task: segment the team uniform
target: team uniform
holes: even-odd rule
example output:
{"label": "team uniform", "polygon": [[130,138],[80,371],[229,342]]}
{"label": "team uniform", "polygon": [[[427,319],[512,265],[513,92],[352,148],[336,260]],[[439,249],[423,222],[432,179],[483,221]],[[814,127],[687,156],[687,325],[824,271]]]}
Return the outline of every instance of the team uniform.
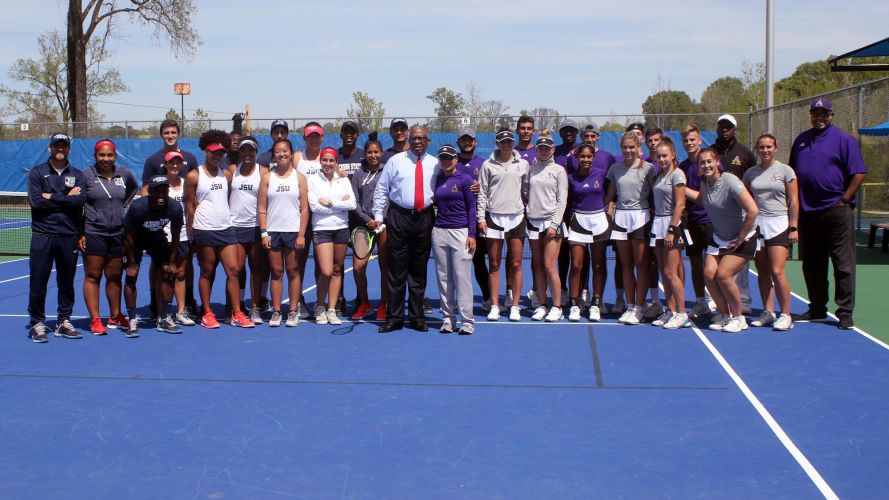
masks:
{"label": "team uniform", "polygon": [[[185,220],[185,196],[184,183],[180,183],[179,188],[175,188],[169,185],[169,203],[178,203],[183,211],[183,223],[178,238],[178,242],[177,257],[185,257],[191,254],[191,250],[187,235],[187,230]],[[172,228],[171,224],[164,227],[165,236],[168,242],[172,243],[173,239]]]}
{"label": "team uniform", "polygon": [[364,150],[356,146],[349,155],[344,154],[343,148],[337,149],[338,158],[337,162],[341,171],[347,173],[350,179],[361,167],[364,157]]}
{"label": "team uniform", "polygon": [[240,165],[235,169],[231,184],[231,193],[229,199],[229,204],[231,223],[234,228],[236,242],[242,244],[252,244],[260,241],[259,228],[257,216],[257,201],[261,176],[261,169],[260,164],[256,164],[251,173],[245,176],[241,172]]}
{"label": "team uniform", "polygon": [[[325,243],[348,244],[349,240],[348,220],[349,212],[357,206],[350,182],[348,178],[340,177],[335,174],[330,180],[320,171],[308,178],[308,199],[314,232],[313,241],[316,245]],[[318,203],[319,198],[326,198],[332,202],[331,208]],[[345,194],[349,195],[349,200],[342,200]]]}
{"label": "team uniform", "polygon": [[178,225],[184,226],[184,213],[181,203],[168,201],[160,210],[152,210],[149,205],[150,197],[146,196],[133,202],[127,212],[124,223],[127,232],[133,235],[135,246],[135,253],[138,265],[143,253],[148,254],[155,266],[160,266],[171,261],[171,242],[168,237],[172,227]]}
{"label": "team uniform", "polygon": [[612,239],[617,241],[634,240],[648,240],[651,214],[649,199],[654,182],[656,174],[650,163],[638,159],[635,164],[629,167],[623,162],[614,163],[608,171],[606,178],[611,182],[615,184],[617,201],[612,230]]}
{"label": "team uniform", "polygon": [[139,187],[135,176],[127,169],[115,165],[111,179],[102,177],[94,166],[83,171],[85,186],[86,200],[84,208],[84,233],[86,241],[85,254],[116,258],[124,256],[123,239],[123,226],[125,206],[137,192]]}
{"label": "team uniform", "polygon": [[583,175],[577,170],[567,175],[570,204],[568,210],[567,237],[570,244],[586,244],[609,240],[611,236],[610,223],[605,211],[604,198],[606,190],[606,179],[607,171],[603,169],[591,168],[588,174]]}
{"label": "team uniform", "polygon": [[[753,257],[758,247],[757,228],[752,229],[747,235],[739,235],[744,223],[743,209],[736,199],[747,190],[742,181],[731,173],[726,172],[721,175],[712,187],[707,180],[702,181],[700,193],[702,204],[713,222],[713,233],[707,249],[707,253],[714,256],[735,255],[749,259]],[[733,249],[726,248],[728,244],[741,236],[747,241]]]}
{"label": "team uniform", "polygon": [[553,158],[543,161],[538,158],[535,163],[530,165],[523,189],[527,193],[526,222],[528,238],[534,240],[546,237],[547,230],[551,228],[556,229],[556,234],[561,237],[564,233],[562,224],[567,204],[568,186],[568,180],[564,167],[556,163]]}
{"label": "team uniform", "polygon": [[[679,168],[675,168],[669,173],[657,176],[652,190],[654,203],[655,215],[650,236],[650,247],[663,246],[663,241],[668,233],[674,209],[674,187],[686,185],[686,178],[684,172]],[[674,246],[681,247],[688,243],[689,237],[686,232],[684,224],[680,223],[675,234]]]}
{"label": "team uniform", "polygon": [[229,203],[229,185],[223,170],[219,168],[216,176],[210,176],[203,164],[198,170],[199,178],[196,190],[196,197],[197,205],[192,223],[192,241],[195,246],[224,246],[236,243],[236,234],[231,222]]}
{"label": "team uniform", "polygon": [[[162,149],[148,157],[144,163],[143,168],[141,181],[143,186],[148,185],[152,177],[158,175],[166,175],[164,165],[166,152]],[[180,178],[185,179],[187,173],[194,169],[198,168],[199,163],[193,154],[180,149],[179,151],[183,156],[183,165],[180,172]]]}
{"label": "team uniform", "polygon": [[287,176],[281,177],[274,171],[270,172],[267,194],[267,230],[270,240],[271,249],[283,251],[296,249],[296,240],[298,236],[301,221],[300,202],[300,193],[298,179],[299,174],[296,169],[291,168]]}
{"label": "team uniform", "polygon": [[788,202],[786,192],[786,183],[796,180],[796,173],[787,165],[776,161],[765,170],[759,164],[751,168],[744,174],[743,181],[749,188],[759,209],[759,213],[757,217],[757,225],[759,229],[761,238],[766,247],[777,246],[789,247],[789,233]]}
{"label": "team uniform", "polygon": [[515,152],[530,165],[534,163],[539,157],[536,147],[531,143],[527,149],[520,149],[516,146]]}
{"label": "team uniform", "polygon": [[484,163],[479,175],[480,188],[478,198],[477,218],[479,223],[486,222],[488,227],[485,237],[494,239],[523,238],[526,233],[526,229],[524,213],[524,200],[528,197],[521,191],[527,182],[529,164],[513,151],[513,157],[505,162],[499,162],[496,151]]}
{"label": "team uniform", "polygon": [[[689,236],[689,240],[686,245],[685,250],[687,256],[702,256],[712,236],[713,225],[703,205],[693,202],[686,204],[685,219]],[[700,192],[702,180],[697,162],[686,159],[678,165],[683,171],[686,177],[686,187]]]}

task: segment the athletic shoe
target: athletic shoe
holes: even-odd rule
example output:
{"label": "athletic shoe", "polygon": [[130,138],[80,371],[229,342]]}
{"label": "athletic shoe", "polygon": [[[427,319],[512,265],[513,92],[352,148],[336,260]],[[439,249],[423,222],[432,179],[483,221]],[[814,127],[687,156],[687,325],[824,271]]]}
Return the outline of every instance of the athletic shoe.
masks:
{"label": "athletic shoe", "polygon": [[659,299],[658,301],[650,301],[647,305],[644,311],[643,315],[643,319],[648,320],[653,320],[657,319],[664,314],[664,308]]}
{"label": "athletic shoe", "polygon": [[757,319],[753,320],[750,324],[755,327],[760,327],[772,325],[775,321],[775,316],[772,312],[765,310]]}
{"label": "athletic shoe", "polygon": [[838,317],[838,326],[840,329],[849,330],[854,328],[854,324],[852,316],[848,315]]}
{"label": "athletic shoe", "polygon": [[617,298],[614,304],[611,309],[612,314],[622,314],[626,312],[627,308],[627,304],[623,298]]}
{"label": "athletic shoe", "polygon": [[[297,311],[293,310],[294,311],[289,311],[285,324],[286,327],[294,327],[298,326],[300,319],[299,315]],[[278,323],[280,326],[280,312],[279,315],[279,319]]]}
{"label": "athletic shoe", "polygon": [[268,323],[269,327],[280,327],[282,320],[282,316],[280,312],[281,311],[273,311],[270,319]]}
{"label": "athletic shoe", "polygon": [[527,292],[526,297],[529,299],[531,308],[536,311],[541,305],[540,299],[536,291],[532,289]]}
{"label": "athletic shoe", "polygon": [[[184,309],[184,310],[186,314],[189,318],[196,319],[200,318],[196,311],[197,310],[195,306],[190,304],[187,304]],[[191,322],[194,323],[194,321]]]}
{"label": "athletic shoe", "polygon": [[40,322],[35,324],[31,327],[29,332],[29,336],[34,343],[46,343],[48,340],[47,334],[48,328],[44,323]]}
{"label": "athletic shoe", "polygon": [[640,324],[643,318],[643,311],[638,307],[634,307],[627,310],[625,315],[625,319],[622,317],[624,324],[632,325],[636,325]]}
{"label": "athletic shoe", "polygon": [[510,307],[509,318],[509,320],[514,322],[516,321],[520,321],[521,318],[519,306],[515,305],[514,305]]}
{"label": "athletic shoe", "polygon": [[507,288],[505,295],[505,300],[503,301],[507,304],[513,304],[513,293],[512,289]]}
{"label": "athletic shoe", "polygon": [[749,327],[745,316],[743,314],[739,316],[739,321],[741,324],[742,330],[747,330]]}
{"label": "athletic shoe", "polygon": [[201,326],[210,329],[215,329],[221,327],[215,316],[212,311],[204,314],[201,320]]}
{"label": "athletic shoe", "polygon": [[726,333],[740,333],[743,329],[744,323],[742,320],[743,316],[735,316],[728,320],[723,327],[722,331]]}
{"label": "athletic shoe", "polygon": [[93,335],[107,335],[107,329],[103,324],[100,318],[96,317],[91,319],[90,326],[90,330]]}
{"label": "athletic shoe", "polygon": [[80,339],[83,337],[70,322],[68,319],[62,321],[57,323],[54,333],[55,336],[70,339]]}
{"label": "athletic shoe", "polygon": [[387,305],[382,303],[378,306],[375,319],[378,321],[384,321],[386,320],[387,310]]}
{"label": "athletic shoe", "polygon": [[231,326],[237,326],[243,328],[254,328],[255,324],[242,312],[244,311],[239,311],[233,315],[230,319]]}
{"label": "athletic shoe", "polygon": [[793,328],[793,322],[791,316],[787,314],[781,314],[773,324],[773,330],[784,331],[789,330]]}
{"label": "athletic shoe", "polygon": [[433,308],[430,303],[428,299],[424,297],[423,302],[423,310],[424,314],[430,314],[433,312]]}
{"label": "athletic shoe", "polygon": [[653,326],[663,326],[675,315],[671,310],[666,310],[656,319],[652,323]]}
{"label": "athletic shoe", "polygon": [[488,321],[498,321],[500,316],[500,309],[498,305],[492,304],[488,313],[487,318]]}
{"label": "athletic shoe", "polygon": [[474,332],[474,327],[473,325],[469,325],[463,324],[460,329],[458,333],[460,335],[472,335]]}
{"label": "athletic shoe", "polygon": [[123,314],[119,313],[116,317],[110,317],[107,322],[107,329],[115,329],[119,328],[124,330],[128,329],[128,320]]}
{"label": "athletic shoe", "polygon": [[691,323],[688,318],[688,315],[684,313],[680,314],[678,313],[673,315],[668,321],[664,323],[663,327],[666,329],[674,329],[683,328],[691,326]]}
{"label": "athletic shoe", "polygon": [[489,299],[483,300],[481,307],[481,311],[484,313],[490,312],[492,307],[492,301],[489,297]]}
{"label": "athletic shoe", "polygon": [[252,307],[249,312],[249,319],[255,324],[263,324],[264,322],[261,316],[261,310],[257,307]]}
{"label": "athletic shoe", "polygon": [[805,312],[805,313],[797,315],[793,315],[792,318],[793,322],[824,322],[828,320],[826,312],[820,313],[815,313],[810,309]]}
{"label": "athletic shoe", "polygon": [[588,312],[590,321],[597,322],[601,320],[601,312],[599,306],[595,305],[591,305]]}
{"label": "athletic shoe", "polygon": [[749,306],[749,305],[742,304],[741,311],[741,315],[752,315],[752,310]]}
{"label": "athletic shoe", "polygon": [[275,312],[272,305],[268,298],[264,297],[260,297],[258,304],[259,309],[263,312]]}
{"label": "athletic shoe", "polygon": [[[129,326],[125,334],[127,338],[137,338],[140,336],[138,323],[139,324],[140,320],[137,316],[129,320]],[[191,323],[194,324],[194,322]]]}
{"label": "athletic shoe", "polygon": [[562,308],[553,306],[545,317],[545,321],[550,322],[557,322],[564,318],[563,317]]}
{"label": "athletic shoe", "polygon": [[453,333],[454,330],[453,325],[450,318],[444,318],[441,326],[439,330],[440,333],[444,333],[446,334]]}
{"label": "athletic shoe", "polygon": [[156,330],[159,332],[174,334],[181,334],[182,332],[181,328],[176,324],[173,318],[172,314],[167,314],[161,318],[157,321]]}
{"label": "athletic shoe", "polygon": [[571,322],[576,322],[580,320],[581,313],[579,305],[572,305],[569,310],[568,320]]}
{"label": "athletic shoe", "polygon": [[184,326],[195,326],[195,322],[188,313],[187,310],[181,311],[183,312],[178,312],[175,317],[175,320],[179,323]]}
{"label": "athletic shoe", "polygon": [[342,322],[334,309],[328,309],[326,313],[327,323],[331,325],[341,325]]}
{"label": "athletic shoe", "polygon": [[722,331],[729,322],[731,318],[730,315],[724,315],[718,312],[713,318],[711,323],[708,327],[709,329],[717,331]]}
{"label": "athletic shoe", "polygon": [[542,321],[547,314],[547,309],[543,306],[539,306],[534,309],[534,312],[530,318],[534,321]]}
{"label": "athletic shoe", "polygon": [[297,310],[301,320],[306,320],[312,317],[307,305],[302,300],[298,305]]}
{"label": "athletic shoe", "polygon": [[701,302],[696,302],[691,312],[691,316],[697,318],[702,318],[707,316],[711,314],[711,309],[706,301],[699,301]]}
{"label": "athletic shoe", "polygon": [[366,303],[360,303],[357,307],[354,313],[352,314],[351,319],[356,321],[361,320],[370,313],[371,309],[370,304]]}

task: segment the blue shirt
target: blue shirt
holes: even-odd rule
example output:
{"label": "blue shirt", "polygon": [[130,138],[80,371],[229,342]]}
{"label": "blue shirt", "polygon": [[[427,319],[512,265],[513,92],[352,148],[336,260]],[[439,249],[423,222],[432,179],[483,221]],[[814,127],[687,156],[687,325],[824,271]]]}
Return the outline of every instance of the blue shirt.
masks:
{"label": "blue shirt", "polygon": [[[383,211],[387,204],[387,199],[391,203],[405,209],[414,210],[415,184],[415,171],[418,158],[412,151],[408,150],[392,157],[385,165],[375,190],[374,195],[373,212],[376,221],[383,222]],[[435,186],[435,179],[440,170],[437,158],[427,152],[423,154],[421,160],[423,168],[424,208],[428,207],[432,204]]]}
{"label": "blue shirt", "polygon": [[[133,202],[126,214],[124,221],[126,232],[133,235],[134,239],[141,248],[153,247],[167,244],[167,239],[163,228],[168,225],[172,225],[171,231],[183,226],[184,220],[181,204],[170,198],[162,209],[157,211],[151,210],[149,204],[150,196],[145,196]],[[173,232],[174,236],[181,233]]]}
{"label": "blue shirt", "polygon": [[447,177],[442,171],[436,176],[434,195],[434,201],[437,208],[435,227],[453,229],[468,228],[468,235],[474,238],[476,234],[476,225],[477,203],[475,195],[471,192],[470,188],[474,181],[465,171],[457,168],[453,174]]}
{"label": "blue shirt", "polygon": [[[701,190],[702,179],[699,172],[699,165],[687,158],[678,165],[686,175],[686,186],[697,191]],[[710,224],[711,220],[708,215],[702,204],[689,201],[686,205],[686,213],[688,222],[695,224]]]}
{"label": "blue shirt", "polygon": [[527,149],[522,149],[516,148],[515,150],[521,158],[526,160],[529,164],[529,165],[533,163],[538,157],[538,153],[535,147],[533,145]]}
{"label": "blue shirt", "polygon": [[85,234],[104,236],[119,236],[123,233],[124,207],[138,191],[138,183],[134,175],[127,169],[116,165],[110,179],[100,176],[95,166],[82,171],[85,181],[86,200],[84,210],[85,228]]}
{"label": "blue shirt", "polygon": [[473,181],[477,181],[479,173],[484,163],[484,158],[474,154],[470,160],[466,160],[459,156],[457,158],[457,162],[458,168],[462,169]]}
{"label": "blue shirt", "polygon": [[[152,177],[158,175],[166,175],[163,168],[166,152],[162,148],[147,158],[144,164],[143,168],[141,181],[143,186],[148,185]],[[193,154],[183,150],[178,151],[183,155],[183,165],[180,174],[180,178],[184,180],[188,172],[198,167],[198,162],[196,158]]]}
{"label": "blue shirt", "polygon": [[[83,209],[86,197],[85,190],[85,180],[81,171],[69,165],[59,174],[48,161],[32,168],[28,174],[28,196],[31,207],[33,232],[57,236],[76,236],[81,234],[81,225]],[[74,187],[79,187],[81,191],[78,195],[68,195]],[[43,198],[42,193],[50,193],[50,199]]]}
{"label": "blue shirt", "polygon": [[799,184],[800,207],[803,212],[822,210],[837,205],[853,175],[868,172],[855,139],[831,124],[821,132],[811,129],[800,134],[793,142],[788,163],[796,172]]}
{"label": "blue shirt", "polygon": [[337,161],[341,170],[345,172],[351,178],[354,173],[362,167],[362,161],[364,158],[364,149],[357,147],[355,147],[350,155],[344,155],[342,148],[337,149],[338,157]]}
{"label": "blue shirt", "polygon": [[576,170],[568,175],[569,201],[569,212],[595,212],[604,210],[604,196],[606,192],[606,181],[607,169],[591,168],[587,175],[582,175]]}

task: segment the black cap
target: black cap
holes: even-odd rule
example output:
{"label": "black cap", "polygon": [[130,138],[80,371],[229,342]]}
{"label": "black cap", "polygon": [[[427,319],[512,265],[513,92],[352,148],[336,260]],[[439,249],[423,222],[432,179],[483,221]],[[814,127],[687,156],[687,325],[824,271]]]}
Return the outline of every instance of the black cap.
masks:
{"label": "black cap", "polygon": [[564,119],[559,128],[560,132],[563,129],[568,128],[572,128],[576,131],[580,130],[579,129],[577,125],[576,121],[570,118],[566,118],[568,119]]}
{"label": "black cap", "polygon": [[639,130],[639,131],[644,133],[645,129],[644,125],[642,123],[638,122],[634,122],[627,126],[626,130],[624,131],[629,132],[635,130]]}
{"label": "black cap", "polygon": [[341,132],[345,130],[347,128],[351,128],[357,132],[360,132],[360,127],[356,121],[352,120],[347,120],[342,123],[341,128]]}
{"label": "black cap", "polygon": [[149,184],[149,188],[153,188],[163,186],[169,186],[169,182],[166,176],[162,176],[158,175],[159,176],[153,176],[150,180]]}
{"label": "black cap", "polygon": [[63,133],[56,133],[51,136],[50,141],[50,146],[58,142],[64,142],[69,145],[71,144],[71,140],[69,136]]}
{"label": "black cap", "polygon": [[540,137],[536,142],[536,147],[540,147],[543,146],[551,148],[555,147],[554,146],[554,142],[551,138],[547,137]]}
{"label": "black cap", "polygon": [[289,126],[287,122],[285,120],[277,119],[278,120],[274,120],[271,124],[270,131],[271,131],[278,127],[284,127],[289,133]]}
{"label": "black cap", "polygon": [[438,157],[445,156],[456,157],[458,153],[456,149],[451,145],[447,144],[440,147],[437,154]]}
{"label": "black cap", "polygon": [[252,146],[255,151],[259,151],[258,143],[254,137],[250,136],[244,136],[241,140],[238,146],[238,150],[242,149],[246,146]]}
{"label": "black cap", "polygon": [[390,123],[389,129],[390,127],[390,129],[397,125],[401,124],[405,126],[406,127],[408,127],[408,123],[406,119],[402,118],[398,117],[400,118],[393,118]]}
{"label": "black cap", "polygon": [[509,140],[510,141],[514,141],[514,135],[511,131],[505,130],[507,131],[502,131],[497,133],[496,136],[496,142],[500,142]]}

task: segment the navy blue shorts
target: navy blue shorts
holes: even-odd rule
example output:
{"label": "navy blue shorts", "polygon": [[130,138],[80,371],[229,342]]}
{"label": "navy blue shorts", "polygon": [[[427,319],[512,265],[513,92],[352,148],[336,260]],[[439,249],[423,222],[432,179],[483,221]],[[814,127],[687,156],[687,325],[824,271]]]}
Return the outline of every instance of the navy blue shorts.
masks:
{"label": "navy blue shorts", "polygon": [[143,255],[146,254],[150,257],[153,263],[159,265],[168,262],[170,257],[170,244],[165,241],[141,242],[137,241],[135,251],[135,260],[136,265],[141,265],[143,259]]}
{"label": "navy blue shorts", "polygon": [[236,242],[240,244],[251,244],[261,242],[260,230],[258,226],[254,227],[234,227]]}
{"label": "navy blue shorts", "polygon": [[89,256],[100,256],[114,258],[122,257],[124,254],[123,239],[123,235],[113,236],[103,236],[90,234],[86,234],[85,254]]}
{"label": "navy blue shorts", "polygon": [[191,247],[190,243],[186,240],[187,241],[180,241],[178,246],[177,253],[177,257],[188,257],[191,253]]}
{"label": "navy blue shorts", "polygon": [[236,235],[233,226],[222,230],[206,230],[192,229],[192,242],[196,247],[205,246],[214,246],[212,247],[232,245],[236,243]]}
{"label": "navy blue shorts", "polygon": [[298,236],[298,232],[282,232],[270,231],[269,233],[271,249],[276,250],[296,250],[296,240]]}
{"label": "navy blue shorts", "polygon": [[317,230],[314,232],[313,239],[314,244],[334,243],[335,244],[348,244],[350,239],[350,234],[348,228],[340,228],[342,229],[330,230]]}

